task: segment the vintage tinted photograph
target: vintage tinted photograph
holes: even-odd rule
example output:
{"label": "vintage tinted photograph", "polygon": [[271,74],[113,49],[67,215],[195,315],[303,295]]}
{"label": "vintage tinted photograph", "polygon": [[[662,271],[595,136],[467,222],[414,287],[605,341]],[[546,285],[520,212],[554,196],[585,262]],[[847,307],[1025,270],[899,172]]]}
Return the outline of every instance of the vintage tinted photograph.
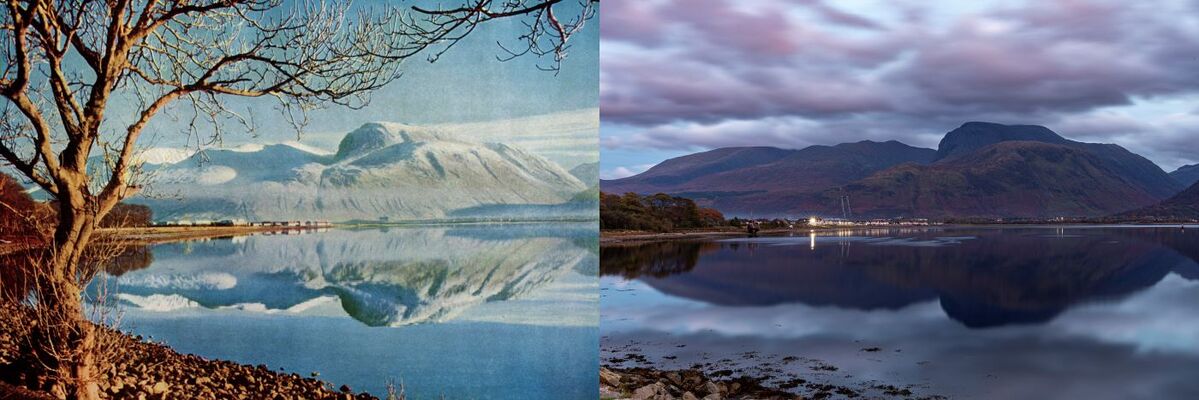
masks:
{"label": "vintage tinted photograph", "polygon": [[520,0],[340,1],[336,0],[84,1],[11,1],[0,14],[0,288],[0,399],[593,399],[598,390],[598,1]]}

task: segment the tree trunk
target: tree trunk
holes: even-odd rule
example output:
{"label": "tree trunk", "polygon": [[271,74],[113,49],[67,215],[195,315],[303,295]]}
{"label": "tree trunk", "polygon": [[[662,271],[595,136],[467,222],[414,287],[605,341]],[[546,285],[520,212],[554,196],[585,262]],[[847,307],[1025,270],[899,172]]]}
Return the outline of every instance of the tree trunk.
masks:
{"label": "tree trunk", "polygon": [[[54,343],[51,347],[42,349],[53,351],[47,363],[53,370],[47,371],[50,375],[51,392],[57,396],[75,400],[99,400],[96,360],[96,329],[85,316],[82,303],[79,299],[79,288],[72,283],[68,283],[61,288],[63,294],[71,297],[62,297],[55,301],[46,305],[46,312],[54,316],[49,319],[57,323],[57,327],[49,326],[53,331],[47,333]],[[75,295],[71,296],[72,290]]]}
{"label": "tree trunk", "polygon": [[62,201],[59,208],[59,221],[55,234],[50,263],[40,278],[38,313],[43,320],[39,325],[43,339],[39,347],[39,357],[47,366],[47,383],[51,392],[58,397],[79,400],[99,400],[96,361],[96,329],[86,317],[81,295],[88,278],[79,276],[85,251],[90,242],[96,216],[88,214],[83,206],[73,206]]}

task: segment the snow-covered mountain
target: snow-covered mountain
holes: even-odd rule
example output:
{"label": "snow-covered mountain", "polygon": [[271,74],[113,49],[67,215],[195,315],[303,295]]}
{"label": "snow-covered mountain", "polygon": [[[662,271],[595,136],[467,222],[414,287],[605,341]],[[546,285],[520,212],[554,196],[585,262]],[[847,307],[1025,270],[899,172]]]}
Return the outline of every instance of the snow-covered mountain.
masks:
{"label": "snow-covered mountain", "polygon": [[248,220],[323,219],[334,221],[392,219],[440,219],[458,210],[491,207],[502,210],[504,206],[552,205],[565,203],[588,187],[560,166],[540,156],[507,144],[475,141],[467,134],[395,123],[368,123],[344,136],[334,155],[289,143],[263,146],[257,149],[209,150],[177,163],[148,167],[153,173],[153,195],[132,200],[153,207],[156,219],[200,218],[205,219],[244,218]]}

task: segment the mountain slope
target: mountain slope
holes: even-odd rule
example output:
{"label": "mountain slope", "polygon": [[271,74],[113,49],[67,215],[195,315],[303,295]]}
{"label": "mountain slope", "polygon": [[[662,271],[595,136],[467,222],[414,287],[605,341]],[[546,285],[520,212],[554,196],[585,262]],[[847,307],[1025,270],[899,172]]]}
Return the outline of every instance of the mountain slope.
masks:
{"label": "mountain slope", "polygon": [[969,153],[981,148],[994,144],[1007,141],[1030,141],[1062,145],[1086,151],[1098,156],[1103,166],[1116,174],[1127,183],[1147,192],[1159,199],[1166,198],[1182,190],[1184,186],[1180,185],[1153,162],[1114,144],[1085,143],[1066,139],[1046,127],[1034,125],[1006,125],[983,122],[968,122],[947,133],[940,143],[938,149],[938,161]]}
{"label": "mountain slope", "polygon": [[1188,187],[1199,181],[1199,164],[1195,164],[1182,167],[1168,174],[1181,184]]}
{"label": "mountain slope", "polygon": [[604,191],[616,193],[632,192],[645,193],[674,191],[694,179],[713,174],[770,163],[789,155],[793,151],[770,147],[729,147],[673,158],[658,164],[641,174],[621,179],[602,181],[600,186]]}
{"label": "mountain slope", "polygon": [[1126,184],[1120,175],[1110,170],[1105,159],[1092,153],[1067,145],[1025,141],[1008,141],[995,144],[927,166],[906,165],[886,170],[837,190],[826,191],[806,200],[809,206],[826,214],[838,214],[840,195],[848,195],[853,212],[858,216],[989,217],[1020,217],[1099,216],[1156,201],[1154,195],[1133,185]]}
{"label": "mountain slope", "polygon": [[564,203],[588,187],[556,164],[518,148],[499,143],[481,143],[424,128],[399,124],[369,123],[346,135],[334,156],[319,155],[288,145],[270,145],[256,151],[209,151],[182,162],[157,168],[154,191],[169,194],[164,198],[140,198],[135,201],[152,206],[158,219],[200,218],[209,219],[244,218],[249,220],[324,219],[339,221],[358,219],[374,220],[383,217],[398,219],[428,219],[443,218],[455,210],[489,205],[547,205]]}
{"label": "mountain slope", "polygon": [[1199,181],[1182,192],[1160,203],[1150,206],[1122,214],[1121,216],[1130,217],[1160,219],[1167,220],[1188,219],[1199,219]]}
{"label": "mountain slope", "polygon": [[699,199],[715,198],[759,192],[786,190],[814,191],[850,182],[891,166],[907,162],[926,163],[933,159],[933,150],[913,147],[895,141],[883,142],[864,141],[833,146],[812,146],[798,150],[786,150],[769,147],[725,148],[665,161],[642,174],[627,178],[602,182],[603,191],[616,193],[629,192],[650,193],[663,192],[683,195]]}

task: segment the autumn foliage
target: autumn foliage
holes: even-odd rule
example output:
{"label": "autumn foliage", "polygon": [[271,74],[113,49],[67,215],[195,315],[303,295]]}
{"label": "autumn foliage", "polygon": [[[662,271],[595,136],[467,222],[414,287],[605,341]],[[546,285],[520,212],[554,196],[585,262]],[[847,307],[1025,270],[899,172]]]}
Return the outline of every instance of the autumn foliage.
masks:
{"label": "autumn foliage", "polygon": [[601,193],[600,209],[601,229],[616,230],[634,230],[667,232],[678,229],[693,229],[726,225],[724,217],[719,211],[698,206],[693,200],[659,193],[654,195],[642,196],[635,193],[626,193],[622,195]]}
{"label": "autumn foliage", "polygon": [[48,221],[49,215],[48,208],[32,199],[26,192],[19,182],[7,175],[0,173],[0,239],[11,242],[20,241],[31,241],[40,235],[38,228],[39,222]]}

